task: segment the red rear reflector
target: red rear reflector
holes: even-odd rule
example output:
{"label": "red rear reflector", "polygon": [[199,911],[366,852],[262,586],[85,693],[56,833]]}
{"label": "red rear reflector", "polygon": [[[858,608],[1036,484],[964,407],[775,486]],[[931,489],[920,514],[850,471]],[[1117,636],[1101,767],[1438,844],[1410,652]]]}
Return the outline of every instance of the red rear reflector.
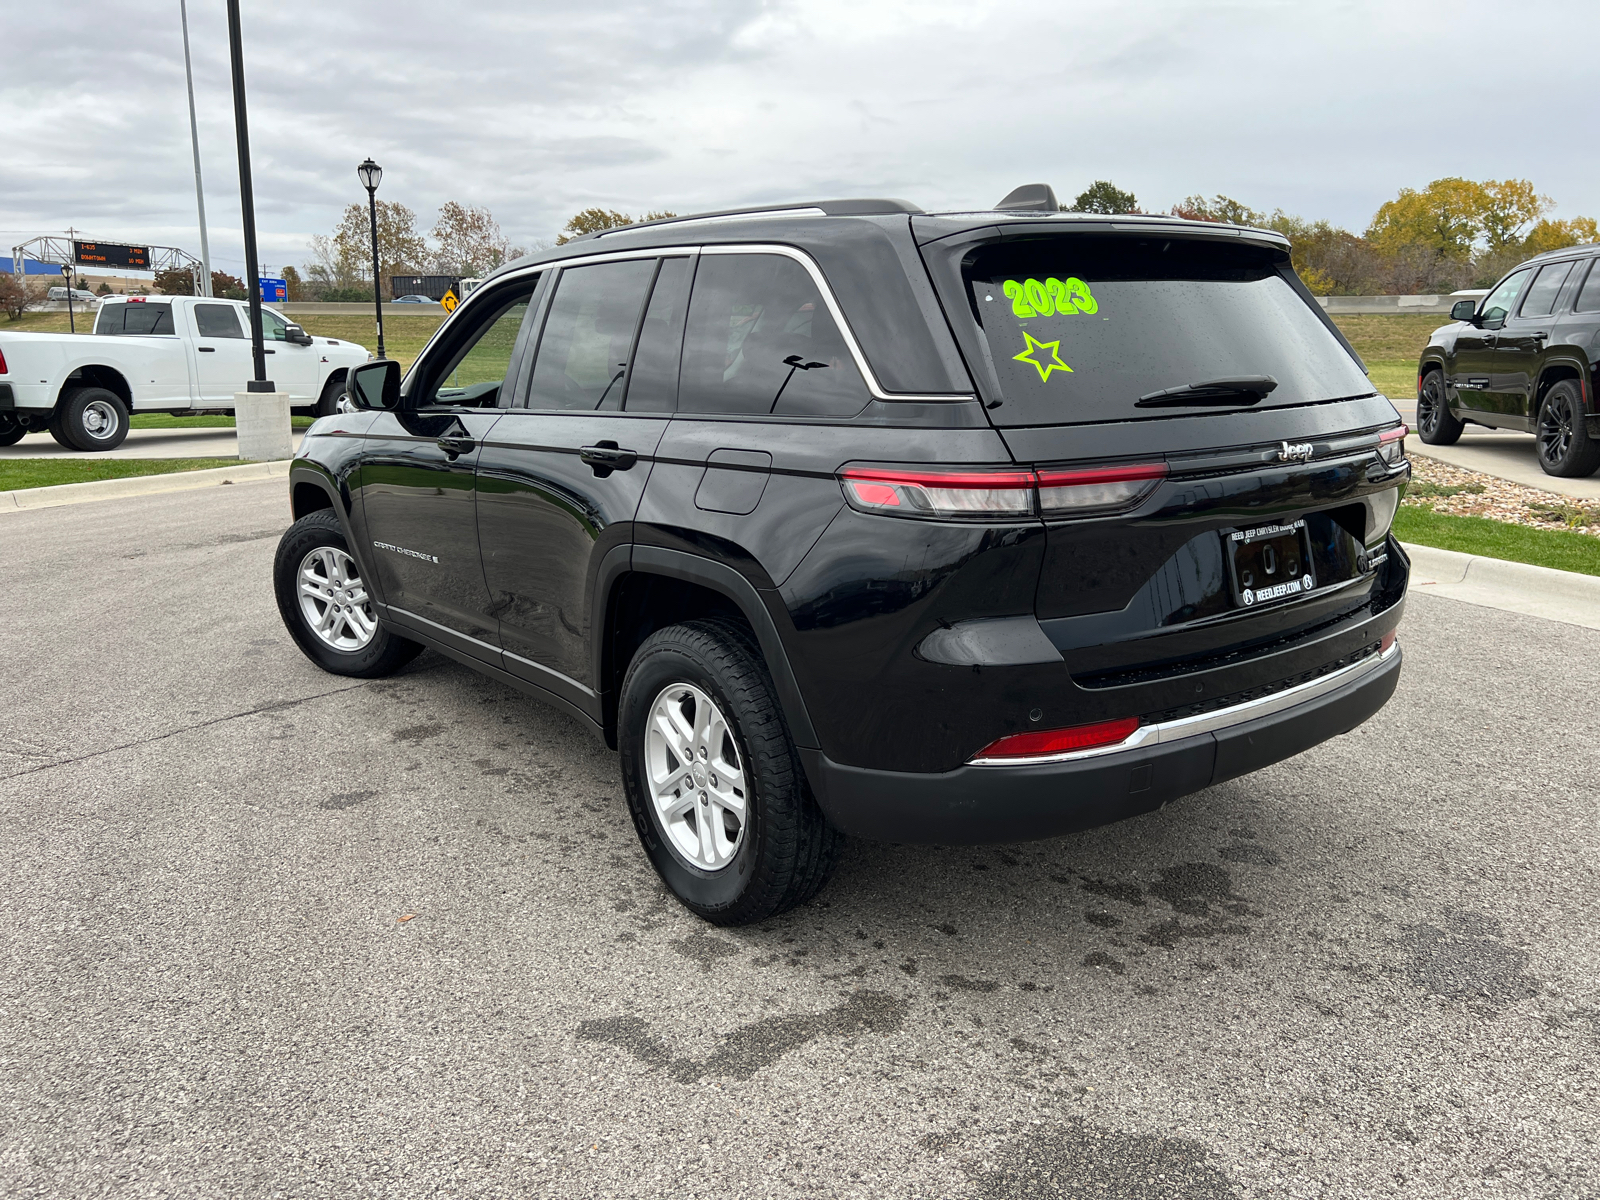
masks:
{"label": "red rear reflector", "polygon": [[976,759],[1036,757],[1112,745],[1125,741],[1141,726],[1141,718],[1130,717],[1062,729],[1014,734],[996,740],[975,755]]}

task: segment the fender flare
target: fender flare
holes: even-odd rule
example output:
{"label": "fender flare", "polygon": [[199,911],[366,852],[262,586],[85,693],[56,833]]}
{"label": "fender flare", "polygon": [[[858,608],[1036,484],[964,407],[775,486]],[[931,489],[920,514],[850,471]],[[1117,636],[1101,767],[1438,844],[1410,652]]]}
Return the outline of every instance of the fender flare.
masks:
{"label": "fender flare", "polygon": [[[776,624],[759,591],[743,574],[725,564],[681,551],[651,546],[618,546],[605,556],[597,573],[595,596],[601,610],[591,628],[601,630],[617,578],[627,572],[659,575],[696,584],[725,596],[739,608],[753,629],[774,684],[794,741],[800,748],[817,749],[821,746]],[[595,680],[602,679],[603,637],[596,637],[592,649]]]}
{"label": "fender flare", "polygon": [[[298,519],[301,514],[294,514],[294,493],[298,486],[312,486],[322,492],[328,500],[326,507],[335,512],[351,553],[361,568],[362,577],[376,584],[376,578],[364,546],[356,537],[351,525],[347,490],[322,465],[303,458],[292,460],[289,476],[291,513]],[[381,600],[374,590],[374,599]]]}

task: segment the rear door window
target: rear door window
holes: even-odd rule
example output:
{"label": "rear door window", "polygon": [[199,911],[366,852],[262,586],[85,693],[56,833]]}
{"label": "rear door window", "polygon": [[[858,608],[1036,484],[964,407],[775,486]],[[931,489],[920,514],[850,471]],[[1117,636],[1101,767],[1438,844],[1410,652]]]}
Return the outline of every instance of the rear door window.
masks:
{"label": "rear door window", "polygon": [[1591,260],[1589,272],[1579,293],[1575,308],[1576,312],[1584,313],[1600,311],[1600,270],[1596,270],[1593,264],[1599,260]]}
{"label": "rear door window", "polygon": [[870,399],[863,378],[813,278],[803,265],[787,256],[762,253],[702,254],[695,276],[685,336],[678,408],[680,412],[849,417],[861,411]]}
{"label": "rear door window", "polygon": [[528,399],[528,408],[591,410],[620,408],[630,355],[642,307],[656,267],[655,259],[645,258],[566,268],[560,274],[537,350]]}
{"label": "rear door window", "polygon": [[193,309],[199,336],[206,338],[230,338],[241,339],[246,336],[236,311],[230,304],[196,304]]}
{"label": "rear door window", "polygon": [[963,265],[972,310],[981,328],[1003,401],[989,415],[1001,425],[1050,425],[1165,417],[1216,409],[1175,403],[1141,408],[1140,399],[1161,391],[1220,380],[1269,376],[1277,384],[1255,407],[1273,407],[1372,394],[1374,388],[1350,354],[1279,270],[1274,254],[1264,247],[1182,238],[1158,239],[1070,235],[1010,241],[978,249]]}
{"label": "rear door window", "polygon": [[1543,317],[1552,314],[1559,293],[1571,270],[1573,263],[1569,261],[1544,265],[1524,296],[1518,314],[1525,318]]}

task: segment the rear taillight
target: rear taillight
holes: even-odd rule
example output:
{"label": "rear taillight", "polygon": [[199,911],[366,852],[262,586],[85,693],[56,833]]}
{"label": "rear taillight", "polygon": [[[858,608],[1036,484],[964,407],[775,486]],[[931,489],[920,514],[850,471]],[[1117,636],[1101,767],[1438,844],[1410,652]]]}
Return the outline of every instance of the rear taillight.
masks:
{"label": "rear taillight", "polygon": [[2,350],[0,350],[0,375],[8,374],[9,373],[7,364]]}
{"label": "rear taillight", "polygon": [[865,468],[849,468],[840,473],[851,505],[866,511],[891,515],[980,517],[1032,515],[1034,508],[1035,474],[1030,471],[974,471],[946,472]]}
{"label": "rear taillight", "polygon": [[1127,507],[1142,497],[1169,473],[1165,463],[1076,470],[937,470],[860,467],[845,468],[840,474],[848,501],[860,511],[892,516],[993,518],[1085,514]]}
{"label": "rear taillight", "polygon": [[1042,471],[1038,472],[1041,509],[1044,514],[1077,512],[1082,510],[1119,507],[1130,504],[1147,492],[1170,472],[1166,463],[1066,471]]}
{"label": "rear taillight", "polygon": [[1107,721],[1053,730],[1014,734],[996,740],[977,753],[971,761],[978,762],[1041,757],[1115,745],[1125,741],[1136,732],[1142,723],[1139,717],[1127,717]]}
{"label": "rear taillight", "polygon": [[1379,437],[1378,454],[1384,461],[1390,464],[1398,463],[1404,456],[1404,440],[1409,431],[1407,425],[1403,424],[1396,428],[1385,432]]}

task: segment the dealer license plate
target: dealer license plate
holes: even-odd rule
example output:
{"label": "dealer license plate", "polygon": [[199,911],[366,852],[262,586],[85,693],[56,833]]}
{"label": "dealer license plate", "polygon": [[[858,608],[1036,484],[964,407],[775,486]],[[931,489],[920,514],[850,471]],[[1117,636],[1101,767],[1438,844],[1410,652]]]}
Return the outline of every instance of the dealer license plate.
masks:
{"label": "dealer license plate", "polygon": [[1303,595],[1313,590],[1316,585],[1306,521],[1302,518],[1293,522],[1233,530],[1224,534],[1228,546],[1234,599],[1239,606],[1248,607]]}

